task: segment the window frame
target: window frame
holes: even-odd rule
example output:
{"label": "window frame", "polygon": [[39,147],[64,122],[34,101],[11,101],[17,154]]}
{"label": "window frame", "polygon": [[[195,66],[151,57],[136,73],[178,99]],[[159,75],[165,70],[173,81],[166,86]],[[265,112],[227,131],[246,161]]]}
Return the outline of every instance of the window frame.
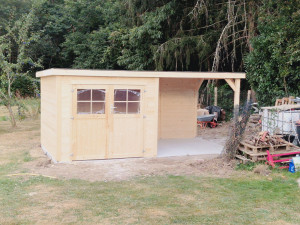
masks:
{"label": "window frame", "polygon": [[[113,109],[111,113],[111,114],[116,115],[139,115],[143,112],[141,112],[142,92],[142,88],[114,88],[113,91]],[[115,91],[117,90],[126,90],[126,100],[124,101],[115,101]],[[137,101],[129,101],[129,90],[138,90],[139,92],[139,100]],[[138,113],[128,113],[128,103],[139,103]],[[126,112],[124,113],[116,113],[115,110],[115,103],[125,103]]]}
{"label": "window frame", "polygon": [[[107,88],[89,87],[90,88],[78,87],[75,89],[76,99],[76,111],[75,111],[77,116],[93,116],[106,115],[107,111],[106,107],[107,103],[107,98],[108,90]],[[90,100],[78,100],[78,91],[81,90],[90,90]],[[90,112],[88,113],[79,113],[78,110],[78,103],[90,103]],[[103,90],[105,94],[104,99],[105,100],[93,100],[93,90]],[[93,103],[104,103],[104,113],[93,113]]]}

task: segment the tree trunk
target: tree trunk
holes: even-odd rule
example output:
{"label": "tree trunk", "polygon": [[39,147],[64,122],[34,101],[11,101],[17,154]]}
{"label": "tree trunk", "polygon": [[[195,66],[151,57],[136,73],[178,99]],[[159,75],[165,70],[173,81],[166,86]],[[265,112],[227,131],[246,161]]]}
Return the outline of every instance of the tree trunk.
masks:
{"label": "tree trunk", "polygon": [[247,40],[249,51],[250,52],[254,51],[253,50],[253,48],[251,44],[251,39],[255,36],[256,32],[255,16],[256,11],[255,6],[256,8],[255,3],[254,1],[250,1],[249,4],[249,10],[247,19],[248,21],[248,33]]}
{"label": "tree trunk", "polygon": [[[256,34],[256,30],[257,28],[255,22],[255,18],[257,9],[255,5],[255,1],[250,1],[249,4],[249,8],[248,17],[247,19],[249,23],[248,24],[248,34],[247,41],[249,49],[249,52],[251,52],[254,50],[251,44],[251,40]],[[251,98],[252,102],[257,102],[256,93],[252,86],[251,88]]]}
{"label": "tree trunk", "polygon": [[9,104],[6,106],[9,112],[10,119],[12,127],[15,128],[16,126],[16,122],[14,114],[12,108],[10,104]]}

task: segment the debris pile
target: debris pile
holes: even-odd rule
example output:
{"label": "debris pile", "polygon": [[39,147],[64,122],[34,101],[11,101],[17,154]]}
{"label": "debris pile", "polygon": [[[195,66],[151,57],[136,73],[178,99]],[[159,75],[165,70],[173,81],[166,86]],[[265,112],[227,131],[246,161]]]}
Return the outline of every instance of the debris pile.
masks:
{"label": "debris pile", "polygon": [[245,140],[249,139],[249,137],[255,136],[262,130],[261,123],[261,115],[257,114],[253,114],[251,115],[250,115],[249,119],[246,125],[245,134],[244,132],[243,139]]}
{"label": "debris pile", "polygon": [[255,135],[251,136],[249,140],[244,140],[244,142],[254,146],[272,146],[284,144],[287,142],[285,140],[280,137],[282,136],[276,135],[270,135],[269,132],[265,131],[261,132],[259,132],[258,135]]}
{"label": "debris pile", "polygon": [[266,131],[261,131],[261,115],[257,114],[252,114],[249,118],[243,137],[239,144],[235,157],[240,160],[244,163],[248,161],[257,162],[255,161],[266,160],[267,156],[268,149],[271,153],[284,153],[292,151],[291,147],[292,145],[283,139],[281,135],[271,135]]}

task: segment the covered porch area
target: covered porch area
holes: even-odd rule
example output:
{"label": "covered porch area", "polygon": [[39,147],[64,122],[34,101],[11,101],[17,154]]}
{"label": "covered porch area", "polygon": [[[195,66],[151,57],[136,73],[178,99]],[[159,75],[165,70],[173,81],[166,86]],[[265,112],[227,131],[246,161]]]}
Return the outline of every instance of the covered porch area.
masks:
{"label": "covered porch area", "polygon": [[[241,73],[200,73],[201,77],[193,78],[160,78],[159,89],[158,136],[157,157],[183,156],[190,155],[221,154],[226,141],[226,137],[207,139],[202,136],[197,125],[197,109],[199,89],[203,82],[207,80],[224,79],[232,89],[234,93],[234,99],[231,100],[234,102],[234,110],[237,111],[240,103],[240,93],[241,79],[245,79],[245,74]],[[211,129],[211,132],[219,128],[205,128],[207,129]]]}

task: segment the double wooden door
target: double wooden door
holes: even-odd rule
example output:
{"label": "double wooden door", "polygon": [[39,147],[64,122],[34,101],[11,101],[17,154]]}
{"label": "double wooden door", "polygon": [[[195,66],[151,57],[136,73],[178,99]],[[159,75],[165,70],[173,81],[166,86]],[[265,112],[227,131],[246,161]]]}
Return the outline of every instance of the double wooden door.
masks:
{"label": "double wooden door", "polygon": [[114,158],[137,157],[143,157],[143,100],[144,86],[100,85],[73,85],[73,124],[72,128],[73,132],[73,160],[103,159]]}

